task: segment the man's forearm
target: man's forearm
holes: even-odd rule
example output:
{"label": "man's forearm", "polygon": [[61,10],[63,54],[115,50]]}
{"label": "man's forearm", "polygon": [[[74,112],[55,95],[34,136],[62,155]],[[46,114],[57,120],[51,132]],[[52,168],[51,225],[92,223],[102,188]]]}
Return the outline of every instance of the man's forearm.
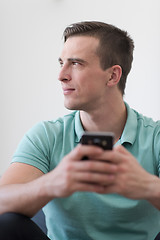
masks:
{"label": "man's forearm", "polygon": [[32,181],[28,183],[20,184],[13,184],[5,185],[0,187],[0,214],[7,212],[14,212],[23,214],[30,217],[34,216],[35,213],[46,204],[51,200],[51,197],[46,196],[44,191],[43,184],[43,177],[39,177],[41,178]]}
{"label": "man's forearm", "polygon": [[150,193],[148,198],[147,199],[151,204],[159,210],[160,210],[160,181],[159,177],[155,176],[152,177],[153,181],[150,183],[149,190]]}

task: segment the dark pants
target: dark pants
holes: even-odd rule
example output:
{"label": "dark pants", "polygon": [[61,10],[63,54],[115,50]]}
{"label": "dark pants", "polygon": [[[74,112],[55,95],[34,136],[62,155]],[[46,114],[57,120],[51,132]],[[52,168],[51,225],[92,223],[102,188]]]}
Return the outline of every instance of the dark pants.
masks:
{"label": "dark pants", "polygon": [[[40,228],[29,218],[23,215],[14,213],[6,213],[1,215],[0,216],[0,239],[5,240],[50,240]],[[160,240],[160,232],[155,239],[153,240]]]}
{"label": "dark pants", "polygon": [[159,233],[154,240],[160,240],[160,233]]}
{"label": "dark pants", "polygon": [[49,240],[49,239],[41,229],[29,218],[23,215],[14,213],[7,213],[0,215],[0,239],[5,240]]}

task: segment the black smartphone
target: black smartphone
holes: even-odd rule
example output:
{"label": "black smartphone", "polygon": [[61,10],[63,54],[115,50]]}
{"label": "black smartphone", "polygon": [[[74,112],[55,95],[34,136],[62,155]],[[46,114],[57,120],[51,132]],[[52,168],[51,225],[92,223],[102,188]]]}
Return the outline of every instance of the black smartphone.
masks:
{"label": "black smartphone", "polygon": [[[113,149],[114,139],[114,134],[111,132],[84,132],[81,138],[81,144],[90,145],[95,145],[100,147],[104,149],[105,150],[111,150]],[[83,160],[87,160],[88,158],[89,157],[85,156],[81,159]]]}

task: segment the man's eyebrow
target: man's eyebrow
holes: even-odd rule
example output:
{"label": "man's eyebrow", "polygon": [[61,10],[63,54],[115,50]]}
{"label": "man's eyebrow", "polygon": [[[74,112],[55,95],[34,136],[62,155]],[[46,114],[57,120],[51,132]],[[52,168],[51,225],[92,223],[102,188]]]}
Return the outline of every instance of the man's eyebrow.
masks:
{"label": "man's eyebrow", "polygon": [[[88,62],[84,60],[79,58],[68,58],[67,61],[72,62],[78,62],[82,63],[86,63]],[[58,60],[59,62],[63,62],[63,61],[60,57]]]}
{"label": "man's eyebrow", "polygon": [[86,61],[82,59],[78,58],[68,58],[67,60],[71,62],[75,62],[86,63]]}

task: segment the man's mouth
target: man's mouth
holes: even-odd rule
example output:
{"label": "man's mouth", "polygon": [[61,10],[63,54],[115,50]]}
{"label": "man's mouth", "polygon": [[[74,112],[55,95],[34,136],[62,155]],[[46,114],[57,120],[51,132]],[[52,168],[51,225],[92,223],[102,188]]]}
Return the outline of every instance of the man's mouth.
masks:
{"label": "man's mouth", "polygon": [[64,95],[68,95],[72,93],[72,92],[76,90],[73,88],[63,88],[63,91]]}

